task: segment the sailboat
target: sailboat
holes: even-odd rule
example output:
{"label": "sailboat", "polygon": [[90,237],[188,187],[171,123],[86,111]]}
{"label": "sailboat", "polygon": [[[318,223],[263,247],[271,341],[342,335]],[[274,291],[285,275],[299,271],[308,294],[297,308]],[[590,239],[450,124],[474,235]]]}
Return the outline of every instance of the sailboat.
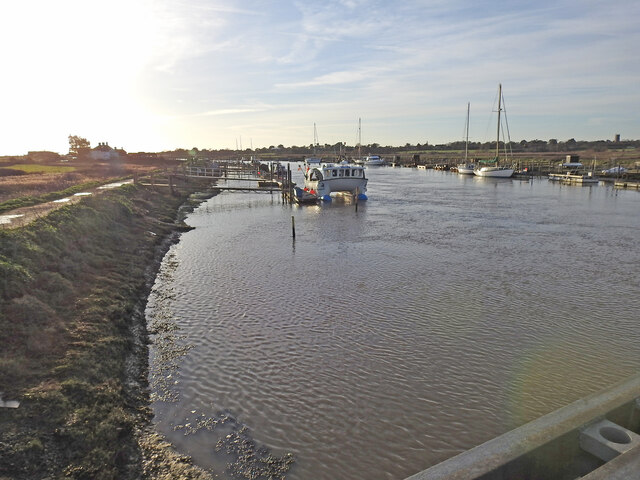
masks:
{"label": "sailboat", "polygon": [[318,137],[317,132],[316,125],[314,122],[314,129],[313,152],[313,156],[305,158],[305,164],[310,165],[318,165],[322,162],[322,158],[316,156],[316,148],[318,144]]}
{"label": "sailboat", "polygon": [[476,165],[473,163],[468,162],[468,147],[469,127],[469,123],[470,103],[468,102],[467,114],[466,125],[465,153],[465,160],[463,164],[457,165],[457,170],[459,174],[473,175]]}
{"label": "sailboat", "polygon": [[358,124],[358,142],[357,144],[358,154],[357,158],[354,159],[353,162],[358,165],[362,165],[364,164],[364,160],[361,154],[361,120],[359,117]]}
{"label": "sailboat", "polygon": [[502,87],[499,83],[498,100],[498,116],[497,129],[496,150],[496,154],[493,166],[485,166],[481,167],[477,166],[474,170],[474,174],[477,176],[486,177],[493,177],[508,178],[512,176],[514,172],[514,169],[510,167],[500,165],[499,152],[500,133],[501,127],[500,119],[502,108]]}

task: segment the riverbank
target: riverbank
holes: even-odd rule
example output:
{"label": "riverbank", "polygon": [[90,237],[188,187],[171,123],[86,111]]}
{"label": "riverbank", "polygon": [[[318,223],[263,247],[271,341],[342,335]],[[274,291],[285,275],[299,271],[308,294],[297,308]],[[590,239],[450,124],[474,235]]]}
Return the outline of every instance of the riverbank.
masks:
{"label": "riverbank", "polygon": [[20,402],[18,408],[0,408],[0,478],[23,479],[50,478],[132,479],[136,478],[211,478],[209,474],[193,466],[188,458],[174,453],[169,444],[150,428],[152,416],[149,406],[148,373],[148,337],[144,312],[145,303],[164,253],[187,227],[176,219],[176,212],[198,188],[195,184],[178,194],[163,193],[139,186],[129,185],[60,209],[22,228],[0,231],[0,345],[0,391],[4,401]]}

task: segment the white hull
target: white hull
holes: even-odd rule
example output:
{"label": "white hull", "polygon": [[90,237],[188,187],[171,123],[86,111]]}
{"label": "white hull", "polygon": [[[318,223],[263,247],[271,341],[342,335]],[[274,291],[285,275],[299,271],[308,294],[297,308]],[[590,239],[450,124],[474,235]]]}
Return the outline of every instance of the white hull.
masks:
{"label": "white hull", "polygon": [[503,167],[481,167],[480,169],[476,168],[473,172],[476,176],[485,177],[510,178],[513,174],[515,169]]}
{"label": "white hull", "polygon": [[372,155],[374,156],[369,156],[364,159],[364,165],[367,166],[382,166],[386,164],[385,160],[376,155]]}
{"label": "white hull", "polygon": [[472,175],[474,175],[474,172],[475,166],[471,164],[461,164],[457,166],[457,170],[459,174]]}

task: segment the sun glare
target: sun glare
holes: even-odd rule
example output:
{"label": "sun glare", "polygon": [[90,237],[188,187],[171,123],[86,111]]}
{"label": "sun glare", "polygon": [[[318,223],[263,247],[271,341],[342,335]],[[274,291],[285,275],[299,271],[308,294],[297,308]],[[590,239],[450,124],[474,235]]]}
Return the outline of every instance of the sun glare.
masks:
{"label": "sun glare", "polygon": [[[140,72],[151,60],[159,26],[149,1],[117,0],[100,4],[77,0],[56,2],[27,0],[4,7],[0,22],[0,42],[13,47],[1,49],[0,57],[5,73],[0,79],[0,125],[13,141],[36,148],[46,148],[48,143],[65,144],[67,134],[88,135],[87,131],[96,133],[109,127],[132,124],[143,114],[135,99],[136,82]],[[5,149],[4,140],[0,140],[0,148]]]}

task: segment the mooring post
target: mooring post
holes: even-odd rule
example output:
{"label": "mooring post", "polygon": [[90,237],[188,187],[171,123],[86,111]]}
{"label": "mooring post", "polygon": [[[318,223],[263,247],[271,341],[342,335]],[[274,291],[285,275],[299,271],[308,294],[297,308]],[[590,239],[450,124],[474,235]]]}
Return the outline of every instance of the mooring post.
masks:
{"label": "mooring post", "polygon": [[288,187],[289,203],[292,204],[293,189],[292,186],[292,172],[290,168],[290,163],[288,163],[287,166],[287,171]]}

